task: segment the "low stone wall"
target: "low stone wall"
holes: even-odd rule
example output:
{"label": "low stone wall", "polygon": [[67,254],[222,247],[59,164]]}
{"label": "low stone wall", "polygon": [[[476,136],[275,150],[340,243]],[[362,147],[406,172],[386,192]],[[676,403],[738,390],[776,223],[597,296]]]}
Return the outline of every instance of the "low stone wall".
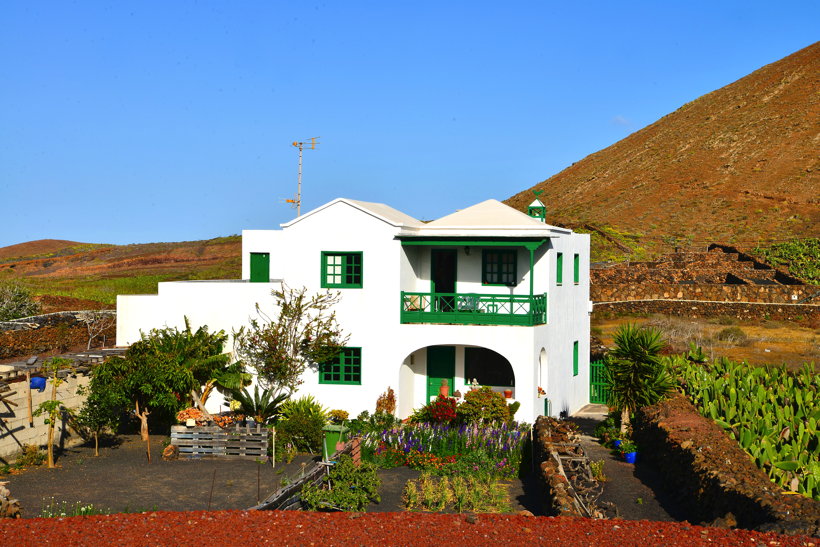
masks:
{"label": "low stone wall", "polygon": [[591,284],[590,289],[590,298],[595,302],[627,301],[638,300],[700,300],[734,302],[769,303],[793,303],[816,294],[820,292],[820,286],[808,285],[762,285],[718,284],[686,284],[631,283],[621,284]]}
{"label": "low stone wall", "polygon": [[[88,342],[88,328],[78,317],[81,311],[66,311],[34,316],[0,323],[0,359],[25,358],[34,355],[52,352],[64,352],[73,347],[84,345]],[[116,321],[112,321],[108,329],[102,333],[105,338],[98,336],[93,341],[94,346],[101,344],[104,339],[110,342],[115,341]],[[117,313],[112,310],[94,311],[115,318]]]}
{"label": "low stone wall", "polygon": [[790,321],[810,325],[820,324],[820,305],[806,304],[784,304],[721,302],[689,300],[637,300],[617,302],[595,302],[593,309],[593,317],[632,314],[659,314],[698,318],[710,318],[723,316],[732,317],[742,320],[765,320]]}
{"label": "low stone wall", "polygon": [[665,477],[671,492],[677,491],[682,502],[686,503],[694,516],[705,522],[721,519],[731,522],[728,512],[732,514],[739,527],[763,531],[814,536],[820,534],[820,503],[801,495],[787,494],[769,480],[765,473],[756,467],[748,455],[713,422],[701,416],[683,395],[679,394],[667,401],[642,409],[639,413],[633,436],[642,448],[640,457],[648,459]]}
{"label": "low stone wall", "polygon": [[603,517],[595,503],[601,491],[597,482],[578,473],[571,472],[562,465],[562,458],[582,460],[588,465],[573,424],[560,421],[550,417],[540,416],[534,425],[535,438],[534,443],[536,462],[539,462],[540,477],[544,486],[547,513],[556,516]]}
{"label": "low stone wall", "polygon": [[[27,400],[28,388],[24,377],[16,381],[9,382],[9,389],[17,393],[6,399],[17,405],[0,403],[0,462],[10,463],[25,444],[46,446],[48,426],[45,422],[45,416],[33,417],[33,427],[29,427]],[[66,408],[77,409],[85,402],[85,396],[78,393],[79,387],[88,385],[88,377],[84,375],[67,376],[57,388],[57,398]],[[83,443],[82,439],[75,433],[70,432],[65,421],[59,420],[55,432],[55,444],[64,447]],[[50,400],[52,388],[51,380],[48,380],[44,392],[32,391],[32,411],[36,410],[40,403]]]}
{"label": "low stone wall", "polygon": [[[55,326],[63,324],[69,326],[81,326],[85,324],[77,317],[85,311],[62,311],[17,319],[9,321],[0,322],[0,332],[12,330],[30,330],[48,326]],[[112,310],[94,310],[92,312],[116,317],[116,311]]]}

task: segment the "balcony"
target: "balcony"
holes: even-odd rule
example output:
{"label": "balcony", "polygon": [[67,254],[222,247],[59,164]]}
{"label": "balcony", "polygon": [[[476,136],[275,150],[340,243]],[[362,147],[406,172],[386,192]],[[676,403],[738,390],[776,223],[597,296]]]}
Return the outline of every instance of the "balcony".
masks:
{"label": "balcony", "polygon": [[463,293],[419,293],[401,291],[401,323],[430,323],[484,325],[504,325],[531,326],[547,323],[547,295],[510,295]]}

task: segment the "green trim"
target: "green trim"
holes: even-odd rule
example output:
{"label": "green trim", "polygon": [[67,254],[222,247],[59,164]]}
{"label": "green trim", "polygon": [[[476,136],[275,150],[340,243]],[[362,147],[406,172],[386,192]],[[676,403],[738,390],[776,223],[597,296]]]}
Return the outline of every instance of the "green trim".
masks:
{"label": "green trim", "polygon": [[580,256],[576,253],[573,260],[573,278],[574,284],[580,284]]}
{"label": "green trim", "polygon": [[[482,252],[482,285],[487,286],[517,286],[517,268],[518,254],[516,250],[506,250],[484,249]],[[489,281],[489,279],[497,279],[497,282]]]}
{"label": "green trim", "polygon": [[270,254],[266,253],[250,252],[250,282],[270,282]]}
{"label": "green trim", "polygon": [[579,342],[575,341],[573,344],[573,376],[577,376],[579,373]]}
{"label": "green trim", "polygon": [[348,252],[326,251],[321,251],[321,288],[363,288],[363,253],[359,251]]}
{"label": "green trim", "polygon": [[418,323],[431,323],[454,324],[528,326],[547,324],[547,295],[526,295],[434,293],[401,292],[401,297],[400,320],[401,324]]}
{"label": "green trim", "polygon": [[466,247],[524,247],[528,249],[535,250],[544,244],[548,238],[503,238],[469,239],[470,240],[441,238],[431,239],[427,238],[411,239],[405,239],[404,237],[400,238],[402,246],[433,246]]}
{"label": "green trim", "polygon": [[335,359],[319,364],[319,384],[361,385],[361,347],[346,347],[341,349],[339,354]]}
{"label": "green trim", "polygon": [[562,285],[563,281],[563,253],[558,252],[556,258],[556,285]]}
{"label": "green trim", "polygon": [[546,216],[546,206],[529,206],[527,213],[530,217],[541,220],[543,222],[545,222]]}

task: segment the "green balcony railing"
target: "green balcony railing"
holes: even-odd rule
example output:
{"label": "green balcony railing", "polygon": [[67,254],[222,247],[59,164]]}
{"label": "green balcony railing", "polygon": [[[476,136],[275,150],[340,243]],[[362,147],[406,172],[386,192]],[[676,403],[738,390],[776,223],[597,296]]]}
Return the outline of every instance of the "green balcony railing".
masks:
{"label": "green balcony railing", "polygon": [[401,323],[438,323],[484,325],[512,325],[531,326],[547,323],[547,295],[512,295],[459,293],[422,293],[401,291]]}

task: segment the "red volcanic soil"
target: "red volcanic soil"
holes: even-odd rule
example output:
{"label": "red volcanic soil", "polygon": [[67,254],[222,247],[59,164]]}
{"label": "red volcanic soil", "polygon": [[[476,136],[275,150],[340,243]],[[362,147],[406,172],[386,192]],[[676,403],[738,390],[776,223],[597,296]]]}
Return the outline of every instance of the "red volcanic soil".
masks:
{"label": "red volcanic soil", "polygon": [[188,545],[252,545],[265,544],[288,545],[588,545],[676,545],[685,546],[708,545],[734,546],[773,545],[781,546],[816,545],[817,539],[748,531],[700,527],[683,523],[580,519],[564,517],[528,517],[513,515],[464,515],[421,513],[327,513],[264,511],[158,512],[63,518],[6,520],[0,528],[0,544],[5,545]]}
{"label": "red volcanic soil", "polygon": [[0,248],[0,260],[18,257],[31,256],[56,252],[72,246],[80,245],[84,245],[83,243],[65,240],[43,239],[13,245]]}

